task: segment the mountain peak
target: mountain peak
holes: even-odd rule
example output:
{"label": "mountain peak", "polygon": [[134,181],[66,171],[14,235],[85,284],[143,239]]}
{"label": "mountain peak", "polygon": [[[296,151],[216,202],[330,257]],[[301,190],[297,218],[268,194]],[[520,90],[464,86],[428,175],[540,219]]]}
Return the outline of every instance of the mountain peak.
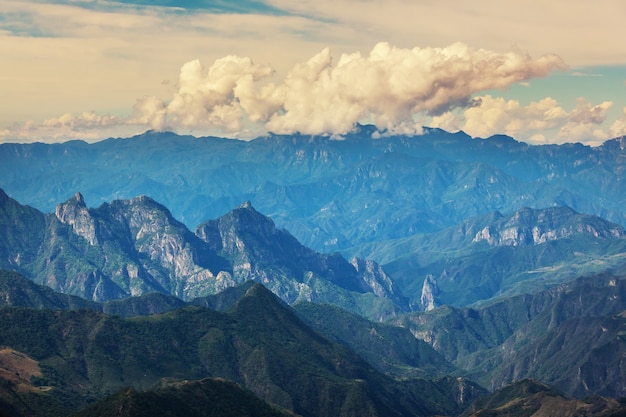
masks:
{"label": "mountain peak", "polygon": [[73,197],[70,198],[63,203],[57,205],[57,212],[59,209],[59,207],[63,207],[65,206],[82,209],[85,208],[86,210],[86,204],[83,196],[80,192],[76,192]]}
{"label": "mountain peak", "polygon": [[246,201],[237,208],[246,209],[254,209],[251,202],[248,200]]}
{"label": "mountain peak", "polygon": [[142,195],[135,197],[127,201],[132,204],[152,204],[162,206],[164,209],[165,207],[163,206],[155,200],[150,197],[146,195]]}
{"label": "mountain peak", "polygon": [[244,297],[251,297],[260,298],[265,301],[274,300],[278,300],[278,298],[268,289],[263,285],[255,282],[249,286],[251,287],[246,290]]}
{"label": "mountain peak", "polygon": [[544,209],[536,209],[523,207],[512,215],[498,219],[486,226],[475,235],[473,242],[485,241],[493,246],[521,246],[541,244],[549,241],[567,238],[577,235],[586,235],[604,239],[614,238],[621,239],[626,238],[626,234],[623,227],[605,220],[597,216],[581,214],[567,206],[557,206]]}
{"label": "mountain peak", "polygon": [[[257,321],[273,321],[271,320],[263,320],[263,318],[282,316],[282,318],[289,317],[294,320],[295,315],[280,298],[262,284],[256,283],[251,286],[239,300],[235,302],[230,312],[236,316],[244,317],[248,320]],[[286,324],[284,320],[280,320],[282,324]]]}
{"label": "mountain peak", "polygon": [[76,192],[73,200],[77,203],[75,204],[79,205],[83,207],[87,207],[86,206],[83,195],[79,192]]}
{"label": "mountain peak", "polygon": [[83,197],[81,193],[76,192],[73,198],[71,198],[64,203],[57,205],[55,212],[56,217],[60,222],[71,226],[76,234],[86,239],[92,246],[98,244],[98,240],[96,230],[96,224],[91,214],[87,208]]}

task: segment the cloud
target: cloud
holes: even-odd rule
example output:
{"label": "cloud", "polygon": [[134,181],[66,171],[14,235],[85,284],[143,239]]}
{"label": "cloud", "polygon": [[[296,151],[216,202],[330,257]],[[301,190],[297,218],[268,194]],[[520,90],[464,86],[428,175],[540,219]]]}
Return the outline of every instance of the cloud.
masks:
{"label": "cloud", "polygon": [[611,124],[610,129],[611,136],[614,137],[622,136],[626,135],[626,107],[624,107],[622,117],[617,119]]}
{"label": "cloud", "polygon": [[126,136],[135,134],[145,131],[145,127],[137,125],[128,118],[110,115],[100,115],[93,111],[89,111],[77,115],[66,113],[59,117],[46,119],[42,122],[37,122],[30,120],[23,123],[16,123],[6,128],[0,130],[0,142],[31,142],[35,140],[41,142],[53,143],[70,139],[79,139],[93,142],[104,138],[117,136],[121,134]]}
{"label": "cloud", "polygon": [[503,50],[516,44],[538,53],[557,51],[570,65],[605,65],[623,63],[626,56],[626,44],[616,41],[622,38],[623,17],[626,12],[626,4],[621,0],[600,0],[591,8],[588,2],[580,1],[569,2],[561,1],[530,0],[513,2],[501,2],[490,0],[450,0],[445,2],[393,0],[320,0],[314,1],[268,0],[273,6],[291,12],[335,22],[340,26],[354,28],[365,39],[384,39],[397,44],[417,39],[430,45],[441,46],[460,40],[473,45],[480,45],[493,50]]}
{"label": "cloud", "polygon": [[[390,79],[386,96],[377,91],[377,75],[384,79],[384,68],[375,69],[366,51],[383,38],[400,56],[416,43],[438,47],[432,51],[448,51],[456,41],[487,48],[489,54],[510,60],[504,52],[516,45],[549,58],[554,50],[571,65],[600,65],[624,63],[626,44],[610,40],[620,39],[621,21],[625,5],[621,0],[600,0],[602,6],[591,8],[582,3],[563,4],[537,0],[516,4],[488,0],[443,2],[394,0],[244,1],[233,5],[220,2],[193,0],[130,0],[112,1],[72,0],[0,0],[0,54],[3,66],[0,76],[0,126],[32,118],[40,120],[68,112],[78,116],[86,109],[123,114],[138,97],[149,96],[136,104],[133,119],[151,128],[179,128],[212,124],[232,134],[262,130],[344,131],[357,115],[382,127],[418,132],[425,114],[435,115],[465,104],[481,91],[474,74],[472,83],[453,85],[460,91],[469,86],[473,94],[459,94],[458,101],[444,88],[448,79],[433,77],[440,95],[422,91],[422,107],[409,107],[420,97],[394,93]],[[228,54],[253,58],[256,63],[270,64],[283,78],[264,77],[250,81],[242,76],[225,102],[202,108],[196,99],[170,107],[176,91],[162,85],[163,78],[176,78],[180,64],[201,57],[206,66]],[[366,74],[361,89],[382,101],[358,102],[358,91],[332,96],[339,86],[342,71],[349,78],[348,67],[338,70],[342,56],[356,60],[350,66],[369,66],[371,73]],[[286,79],[297,61],[301,67],[331,44],[333,53],[327,66],[320,69],[320,80],[309,80],[310,91],[296,93],[299,83],[296,72],[289,87]],[[309,121],[301,115],[308,110],[299,100],[305,93],[331,108],[314,110]],[[430,81],[418,69],[413,81]],[[328,85],[322,85],[323,73],[329,73]],[[193,109],[196,113],[182,115],[182,109]],[[386,105],[389,111],[384,113],[376,108]],[[433,67],[434,73],[443,74],[442,68]],[[623,104],[611,90],[615,103]],[[528,55],[518,51],[511,54],[523,57]]]}
{"label": "cloud", "polygon": [[177,90],[170,101],[166,103],[153,96],[146,97],[138,101],[134,108],[135,112],[133,122],[138,123],[149,123],[153,129],[162,129],[166,127],[190,129],[217,129],[229,132],[239,132],[243,127],[244,116],[242,108],[244,104],[248,107],[251,121],[268,116],[264,113],[268,104],[264,104],[258,95],[253,95],[252,87],[256,81],[268,77],[273,73],[273,69],[267,66],[253,64],[252,59],[233,56],[228,56],[218,59],[207,71],[197,59],[184,64],[179,73]]}
{"label": "cloud", "polygon": [[340,134],[350,131],[355,123],[365,121],[375,124],[380,128],[395,131],[420,131],[415,118],[421,114],[439,115],[450,109],[469,105],[472,94],[489,89],[504,89],[515,83],[537,77],[544,77],[552,71],[566,69],[563,62],[557,55],[547,55],[535,59],[517,50],[503,54],[483,49],[475,49],[461,43],[456,43],[444,48],[399,48],[386,43],[378,43],[366,57],[360,53],[342,54],[335,64],[330,50],[326,48],[305,62],[295,65],[281,82],[273,83],[274,69],[268,66],[255,64],[250,58],[228,56],[217,60],[206,70],[198,60],[188,62],[181,68],[176,91],[170,101],[159,103],[157,97],[147,97],[137,102],[135,120],[150,122],[153,127],[170,128],[216,128],[233,133],[239,132],[248,122],[259,124],[259,128],[277,133]]}
{"label": "cloud", "polygon": [[137,98],[147,95],[166,97],[172,92],[161,84],[165,78],[175,77],[180,64],[200,56],[210,62],[228,55],[253,56],[261,62],[271,62],[274,67],[284,72],[297,61],[304,60],[332,41],[317,35],[331,33],[330,23],[316,21],[299,16],[211,13],[201,10],[187,11],[169,7],[124,5],[118,2],[67,1],[64,5],[36,0],[0,0],[0,55],[2,59],[0,78],[0,126],[7,126],[15,121],[31,119],[40,120],[68,112],[79,115],[86,109],[96,109],[99,113],[128,111]]}
{"label": "cloud", "polygon": [[565,110],[555,99],[548,97],[536,102],[532,102],[525,106],[516,100],[507,100],[486,95],[474,98],[474,105],[463,112],[462,116],[458,116],[448,113],[438,118],[433,118],[433,127],[439,127],[453,131],[455,126],[474,137],[486,137],[496,134],[505,134],[531,143],[584,142],[593,144],[609,138],[608,133],[601,128],[613,103],[606,101],[594,106],[583,98],[578,98],[575,107],[570,111]]}

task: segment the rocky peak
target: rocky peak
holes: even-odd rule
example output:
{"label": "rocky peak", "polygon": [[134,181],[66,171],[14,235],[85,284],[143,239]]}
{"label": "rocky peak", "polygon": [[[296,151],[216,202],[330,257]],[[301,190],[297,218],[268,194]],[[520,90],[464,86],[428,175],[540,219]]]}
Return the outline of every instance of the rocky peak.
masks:
{"label": "rocky peak", "polygon": [[568,238],[578,234],[589,235],[596,238],[607,239],[621,239],[626,238],[626,233],[622,227],[596,216],[581,214],[568,207],[553,207],[545,209],[537,209],[523,208],[510,216],[499,219],[487,225],[476,233],[472,241],[476,243],[484,241],[492,246],[524,246],[541,244],[550,241]]}
{"label": "rocky peak", "polygon": [[0,188],[0,203],[4,203],[9,200],[9,196],[6,194],[4,190]]}
{"label": "rocky peak", "polygon": [[83,195],[79,192],[76,192],[74,198],[74,200],[78,206],[86,207],[86,206]]}
{"label": "rocky peak", "polygon": [[431,273],[425,277],[420,298],[421,306],[424,311],[430,311],[434,309],[440,305],[437,299],[440,291],[435,278]]}
{"label": "rocky peak", "polygon": [[309,299],[305,294],[320,292],[319,288],[315,289],[315,280],[323,280],[326,285],[335,285],[343,289],[361,294],[372,293],[379,297],[389,299],[397,305],[408,306],[408,302],[378,264],[372,261],[361,260],[356,258],[349,262],[339,254],[321,254],[303,245],[285,229],[277,229],[273,221],[256,210],[247,202],[216,220],[205,222],[196,229],[196,235],[217,252],[232,261],[235,280],[239,282],[246,280],[253,280],[264,284],[287,302],[293,302],[300,296]]}
{"label": "rocky peak", "polygon": [[281,239],[289,239],[295,248],[300,244],[287,232],[276,229],[274,222],[254,209],[251,203],[248,201],[216,220],[211,220],[204,223],[196,229],[196,235],[206,242],[216,251],[223,251],[230,255],[245,255],[248,249],[256,247],[258,243],[270,244],[273,248],[271,252],[275,253],[276,245],[280,245]]}
{"label": "rocky peak", "polygon": [[73,197],[64,203],[57,205],[55,212],[56,217],[59,221],[72,227],[76,234],[84,238],[93,246],[99,244],[99,241],[96,232],[96,224],[94,219],[87,208],[83,196],[78,191]]}
{"label": "rocky peak", "polygon": [[175,229],[180,230],[186,229],[182,224],[175,220],[168,209],[151,198],[146,196],[140,196],[127,200],[118,200],[111,203],[111,213],[117,218],[125,222],[133,235],[135,240],[140,240],[146,236],[156,233],[166,227],[171,226]]}
{"label": "rocky peak", "polygon": [[355,269],[362,280],[373,293],[379,297],[384,298],[388,298],[398,305],[404,307],[408,307],[408,302],[396,285],[392,279],[388,276],[380,265],[374,261],[361,259],[353,257],[350,262]]}

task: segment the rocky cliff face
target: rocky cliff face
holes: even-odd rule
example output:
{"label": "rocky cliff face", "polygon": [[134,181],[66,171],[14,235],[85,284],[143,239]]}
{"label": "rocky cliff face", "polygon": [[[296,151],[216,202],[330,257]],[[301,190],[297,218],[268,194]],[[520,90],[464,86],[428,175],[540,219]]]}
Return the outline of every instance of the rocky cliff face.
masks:
{"label": "rocky cliff face", "polygon": [[[93,249],[77,248],[78,243],[71,246],[80,250],[92,252],[97,259],[93,268],[78,273],[58,289],[101,301],[122,296],[134,296],[156,291],[169,293],[186,300],[220,289],[218,282],[231,283],[228,268],[221,269],[226,262],[217,262],[213,266],[210,261],[218,259],[184,225],[174,219],[166,208],[147,197],[143,196],[128,200],[118,200],[95,209],[88,209],[81,194],[77,193],[74,198],[56,207],[55,216],[61,223],[70,227],[75,234],[85,239]],[[122,291],[117,292],[109,290],[103,283],[110,281]],[[47,285],[55,281],[60,273],[48,276]]]}
{"label": "rocky cliff face", "polygon": [[[127,273],[130,279],[140,283],[144,280],[154,281],[166,292],[186,300],[220,291],[236,283],[232,277],[232,269],[226,260],[217,255],[208,245],[192,233],[181,223],[174,219],[167,209],[148,197],[143,196],[128,200],[118,200],[102,206],[94,211],[100,220],[102,233],[122,246],[127,243],[138,265],[128,264],[121,274]],[[137,295],[144,292],[140,289],[131,295]]]}
{"label": "rocky cliff face", "polygon": [[392,299],[397,305],[408,308],[408,300],[402,294],[400,290],[391,278],[387,275],[382,267],[372,260],[366,260],[354,257],[350,262],[360,276],[363,281],[372,292],[379,297]]}
{"label": "rocky cliff face", "polygon": [[434,309],[440,305],[439,303],[438,296],[440,291],[435,279],[433,275],[430,274],[425,277],[422,289],[420,300],[422,310],[426,311],[430,311]]}
{"label": "rocky cliff face", "polygon": [[357,309],[359,313],[366,312],[372,303],[377,303],[376,317],[381,318],[406,308],[406,303],[392,281],[376,263],[354,259],[352,264],[338,254],[320,254],[302,245],[286,230],[277,229],[272,220],[257,212],[250,203],[246,203],[216,220],[209,221],[198,227],[195,234],[175,219],[165,207],[145,196],[102,204],[99,208],[88,209],[81,194],[77,193],[73,198],[57,206],[54,215],[50,215],[45,238],[37,240],[39,259],[24,268],[23,272],[41,284],[47,285],[60,292],[77,295],[97,302],[155,292],[171,294],[185,300],[216,293],[245,281],[256,281],[264,284],[289,304],[301,299],[337,303],[346,308]]}
{"label": "rocky cliff face", "polygon": [[350,303],[356,303],[352,297],[368,294],[387,300],[392,304],[402,309],[407,308],[408,304],[388,275],[375,262],[355,259],[349,262],[338,254],[321,254],[302,245],[286,230],[277,228],[272,220],[259,213],[247,202],[218,219],[205,222],[196,229],[196,235],[213,249],[232,262],[233,278],[236,282],[252,280],[262,283],[288,303],[292,303],[298,300],[336,302],[341,298],[345,298],[343,307],[350,308]]}
{"label": "rocky cliff face", "polygon": [[486,242],[492,246],[520,246],[535,245],[566,238],[579,234],[587,234],[596,238],[602,238],[606,239],[615,238],[621,239],[626,237],[623,227],[596,217],[580,214],[567,207],[555,207],[542,210],[537,210],[525,208],[508,217],[502,218],[478,231],[473,239],[473,243]]}
{"label": "rocky cliff face", "polygon": [[57,205],[55,212],[56,217],[59,221],[72,227],[74,233],[84,238],[93,246],[99,244],[96,234],[96,225],[94,220],[86,206],[83,197],[80,193],[76,193],[73,198],[64,203]]}

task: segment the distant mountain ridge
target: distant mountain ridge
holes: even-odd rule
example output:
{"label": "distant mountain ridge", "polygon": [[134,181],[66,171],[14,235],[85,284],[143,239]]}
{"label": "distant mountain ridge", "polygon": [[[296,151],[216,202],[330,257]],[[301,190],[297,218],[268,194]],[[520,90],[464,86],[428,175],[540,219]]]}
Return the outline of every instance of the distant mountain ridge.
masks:
{"label": "distant mountain ridge", "polygon": [[626,263],[626,234],[621,226],[597,217],[578,213],[567,207],[540,209],[524,208],[510,216],[494,213],[472,219],[437,233],[417,234],[404,239],[383,241],[359,248],[360,253],[393,260],[382,267],[374,261],[356,257],[348,261],[337,253],[321,254],[303,245],[286,230],[277,228],[272,220],[257,212],[248,201],[219,218],[201,223],[193,233],[174,218],[167,208],[146,196],[103,203],[99,208],[88,208],[81,193],[57,206],[54,214],[45,214],[15,201],[0,190],[0,214],[4,232],[0,237],[0,267],[19,271],[37,282],[61,292],[97,301],[103,301],[150,293],[170,294],[184,300],[207,296],[249,280],[262,283],[290,304],[300,301],[327,302],[377,321],[410,310],[428,310],[445,303],[460,306],[502,295],[539,291],[586,274],[600,272]]}
{"label": "distant mountain ridge", "polygon": [[585,215],[577,218],[577,213],[567,207],[560,207],[544,210],[535,210],[527,208],[523,208],[512,216],[505,218],[483,229],[475,235],[472,242],[477,243],[484,241],[493,246],[511,246],[534,245],[568,237],[576,234],[587,233],[597,238],[614,238],[623,239],[626,235],[624,228],[615,224],[610,224],[597,217]]}
{"label": "distant mountain ridge", "polygon": [[396,324],[410,329],[415,336],[427,342],[448,360],[489,389],[494,390],[524,378],[532,378],[551,385],[570,395],[581,398],[596,394],[618,398],[626,396],[626,370],[623,360],[626,350],[626,275],[607,273],[583,277],[546,291],[503,298],[484,306],[458,308],[447,306],[427,312],[411,313],[392,320]]}
{"label": "distant mountain ridge", "polygon": [[[290,304],[298,300],[330,302],[371,317],[382,318],[407,308],[407,302],[384,271],[372,261],[354,259],[350,263],[338,254],[324,255],[305,247],[286,231],[277,229],[271,219],[259,214],[248,202],[217,220],[205,222],[193,233],[175,219],[165,207],[145,196],[105,203],[95,209],[87,208],[81,193],[56,207],[55,214],[44,214],[16,202],[2,193],[2,226],[7,232],[0,236],[0,268],[18,270],[37,282],[58,291],[96,301],[105,301],[154,292],[173,295],[184,300],[210,295],[249,280],[261,282]],[[28,224],[32,217],[41,228],[31,231],[21,229],[21,224]]]}
{"label": "distant mountain ridge", "polygon": [[616,268],[626,263],[626,233],[623,227],[595,216],[579,213],[568,207],[552,207],[544,209],[532,209],[525,207],[507,217],[497,212],[470,219],[439,232],[395,240],[383,241],[361,247],[356,253],[360,256],[366,253],[374,259],[384,260],[383,267],[395,280],[401,291],[422,309],[445,304],[463,306],[495,297],[536,292],[582,276]]}
{"label": "distant mountain ridge", "polygon": [[88,201],[99,203],[148,195],[170,208],[174,217],[192,227],[207,219],[216,219],[247,200],[305,245],[321,252],[344,250],[381,239],[400,238],[419,233],[438,231],[473,217],[496,211],[509,215],[525,207],[537,209],[555,206],[568,206],[579,212],[594,214],[626,227],[625,194],[626,150],[624,138],[612,139],[594,148],[578,144],[532,146],[505,136],[474,139],[461,132],[453,134],[437,129],[426,129],[421,136],[380,136],[372,126],[359,126],[340,140],[302,135],[272,135],[247,142],[213,137],[197,138],[165,132],[150,132],[127,139],[110,139],[92,144],[76,141],[59,144],[0,144],[0,186],[16,199],[46,212],[54,210],[54,206],[80,190]]}

